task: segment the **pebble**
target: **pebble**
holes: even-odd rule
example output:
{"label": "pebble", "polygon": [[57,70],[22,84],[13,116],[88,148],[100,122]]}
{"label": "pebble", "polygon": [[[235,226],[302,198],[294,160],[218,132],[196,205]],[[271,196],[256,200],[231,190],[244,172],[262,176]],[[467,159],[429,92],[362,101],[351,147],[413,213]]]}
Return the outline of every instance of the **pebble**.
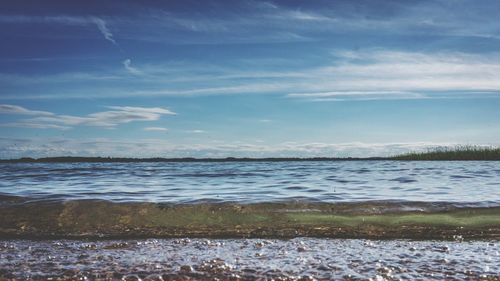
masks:
{"label": "pebble", "polygon": [[183,272],[192,272],[194,270],[192,266],[188,265],[184,265],[180,267],[180,271]]}
{"label": "pebble", "polygon": [[298,252],[306,252],[308,249],[304,246],[299,246],[297,249]]}

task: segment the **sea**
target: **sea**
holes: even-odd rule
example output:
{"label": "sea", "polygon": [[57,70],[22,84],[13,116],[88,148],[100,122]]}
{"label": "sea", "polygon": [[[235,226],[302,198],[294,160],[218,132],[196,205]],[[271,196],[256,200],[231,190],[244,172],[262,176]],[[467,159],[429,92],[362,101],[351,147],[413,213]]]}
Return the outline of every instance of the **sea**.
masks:
{"label": "sea", "polygon": [[234,161],[151,162],[0,163],[0,280],[418,280],[500,280],[500,161],[401,161],[379,160],[331,161]]}

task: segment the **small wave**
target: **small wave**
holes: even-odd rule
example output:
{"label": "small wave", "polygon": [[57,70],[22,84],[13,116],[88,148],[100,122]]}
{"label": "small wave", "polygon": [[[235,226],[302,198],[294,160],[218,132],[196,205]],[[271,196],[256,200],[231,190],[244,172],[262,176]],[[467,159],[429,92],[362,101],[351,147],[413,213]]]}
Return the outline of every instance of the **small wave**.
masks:
{"label": "small wave", "polygon": [[450,178],[457,179],[467,179],[474,178],[473,176],[461,175],[450,175]]}
{"label": "small wave", "polygon": [[320,189],[309,189],[305,192],[312,193],[320,193],[325,191],[321,189]]}
{"label": "small wave", "polygon": [[287,201],[249,204],[229,203],[212,199],[190,201],[179,204],[132,202],[119,203],[99,200],[83,200],[39,202],[4,196],[3,201],[8,203],[0,204],[0,237],[29,237],[33,238],[48,237],[88,237],[92,238],[121,237],[269,237],[284,238],[302,236],[316,237],[369,238],[383,239],[388,238],[445,239],[457,235],[462,235],[467,238],[487,238],[496,237],[500,231],[500,205],[493,203],[489,206],[473,204],[461,204],[441,202],[369,201],[363,202],[337,203],[333,204],[314,201],[299,197]]}
{"label": "small wave", "polygon": [[285,189],[290,190],[306,190],[307,188],[308,187],[298,186],[289,186],[285,187]]}
{"label": "small wave", "polygon": [[399,177],[397,178],[392,179],[389,181],[396,181],[402,183],[410,183],[417,182],[417,180],[409,177]]}
{"label": "small wave", "polygon": [[270,177],[270,175],[263,173],[253,173],[251,172],[245,173],[225,172],[221,172],[219,173],[191,173],[177,174],[174,176],[183,177],[204,178],[216,178],[235,177]]}

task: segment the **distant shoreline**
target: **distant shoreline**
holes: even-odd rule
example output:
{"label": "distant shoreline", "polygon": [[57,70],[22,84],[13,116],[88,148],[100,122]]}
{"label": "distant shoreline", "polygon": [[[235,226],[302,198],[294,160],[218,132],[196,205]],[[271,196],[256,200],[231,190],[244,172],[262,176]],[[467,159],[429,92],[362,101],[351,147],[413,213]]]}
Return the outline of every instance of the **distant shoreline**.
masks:
{"label": "distant shoreline", "polygon": [[303,161],[375,161],[388,160],[411,161],[500,161],[500,147],[461,146],[450,148],[448,147],[432,149],[424,152],[413,152],[387,157],[289,157],[264,157],[260,158],[238,157],[214,158],[195,158],[191,157],[175,158],[154,157],[150,158],[116,157],[91,157],[69,156],[34,158],[26,157],[14,159],[0,159],[0,163],[58,163],[85,162],[96,163],[139,162],[280,162]]}
{"label": "distant shoreline", "polygon": [[121,162],[125,163],[130,162],[207,162],[282,162],[305,161],[350,161],[383,160],[394,160],[390,157],[378,157],[360,158],[348,157],[344,158],[330,157],[320,157],[302,158],[298,157],[258,158],[249,158],[245,157],[241,158],[237,157],[215,158],[192,158],[188,157],[184,158],[135,158],[113,157],[80,157],[64,156],[62,157],[27,158],[9,159],[0,159],[0,163],[69,163],[73,162],[78,163],[78,162],[101,163],[117,163]]}

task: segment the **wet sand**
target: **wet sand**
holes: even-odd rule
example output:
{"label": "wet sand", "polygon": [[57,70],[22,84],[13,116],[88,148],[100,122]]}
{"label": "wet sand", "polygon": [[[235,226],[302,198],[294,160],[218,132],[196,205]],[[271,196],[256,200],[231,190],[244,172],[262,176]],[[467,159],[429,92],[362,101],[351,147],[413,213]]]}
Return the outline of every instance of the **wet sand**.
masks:
{"label": "wet sand", "polygon": [[297,238],[288,240],[238,239],[224,239],[210,240],[206,239],[122,240],[93,241],[71,240],[5,240],[0,242],[0,280],[210,280],[418,280],[500,280],[500,247],[496,241],[433,241],[334,239]]}

